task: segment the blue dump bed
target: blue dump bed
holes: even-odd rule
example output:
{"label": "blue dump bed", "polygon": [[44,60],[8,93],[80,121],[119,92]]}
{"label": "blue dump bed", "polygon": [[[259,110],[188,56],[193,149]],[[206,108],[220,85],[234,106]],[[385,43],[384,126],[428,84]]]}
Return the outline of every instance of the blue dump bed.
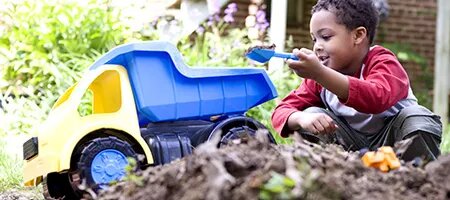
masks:
{"label": "blue dump bed", "polygon": [[119,46],[107,53],[93,64],[89,69],[94,69],[106,64],[116,64],[124,66],[128,71],[138,112],[139,123],[142,127],[150,122],[203,119],[209,120],[211,116],[242,114],[251,108],[277,97],[276,89],[263,68],[237,68],[233,67],[223,68],[212,67],[206,68],[193,68],[186,66],[179,51],[171,43],[159,41],[150,42],[134,43]]}

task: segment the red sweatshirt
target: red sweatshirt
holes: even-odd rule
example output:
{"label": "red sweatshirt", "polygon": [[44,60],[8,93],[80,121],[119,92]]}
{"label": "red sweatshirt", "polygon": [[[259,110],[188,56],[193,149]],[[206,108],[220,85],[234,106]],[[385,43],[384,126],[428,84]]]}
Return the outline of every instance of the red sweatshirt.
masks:
{"label": "red sweatshirt", "polygon": [[281,136],[286,137],[294,131],[288,129],[287,125],[287,121],[289,117],[293,112],[300,111],[312,106],[325,108],[325,104],[336,115],[344,117],[351,127],[361,132],[368,133],[376,133],[383,125],[382,123],[385,117],[395,115],[401,108],[418,103],[410,88],[408,75],[393,53],[386,49],[380,46],[374,46],[369,51],[360,70],[352,76],[347,76],[349,81],[349,94],[348,99],[340,99],[313,80],[309,79],[304,79],[299,88],[288,94],[275,109],[272,115],[272,123],[275,129]]}

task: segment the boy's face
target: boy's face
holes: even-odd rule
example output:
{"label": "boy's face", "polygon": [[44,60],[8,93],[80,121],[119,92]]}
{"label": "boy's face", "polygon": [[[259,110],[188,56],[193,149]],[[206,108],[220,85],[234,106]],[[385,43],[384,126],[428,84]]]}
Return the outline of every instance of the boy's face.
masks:
{"label": "boy's face", "polygon": [[356,66],[355,58],[357,55],[355,51],[355,46],[351,31],[347,29],[344,25],[336,23],[336,18],[334,13],[324,10],[313,13],[310,23],[311,36],[314,42],[314,47],[313,49],[322,64],[335,70],[348,75],[356,73],[360,66]]}

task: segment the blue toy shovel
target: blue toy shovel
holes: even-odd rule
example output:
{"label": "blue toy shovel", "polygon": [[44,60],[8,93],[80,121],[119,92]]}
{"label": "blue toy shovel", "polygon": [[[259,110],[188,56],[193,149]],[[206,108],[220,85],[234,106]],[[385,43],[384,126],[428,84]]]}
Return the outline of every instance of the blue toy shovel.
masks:
{"label": "blue toy shovel", "polygon": [[254,49],[250,49],[246,54],[246,57],[260,63],[265,63],[269,61],[272,57],[276,57],[288,59],[298,60],[298,58],[291,53],[277,52],[276,51],[272,49],[260,48],[252,48]]}

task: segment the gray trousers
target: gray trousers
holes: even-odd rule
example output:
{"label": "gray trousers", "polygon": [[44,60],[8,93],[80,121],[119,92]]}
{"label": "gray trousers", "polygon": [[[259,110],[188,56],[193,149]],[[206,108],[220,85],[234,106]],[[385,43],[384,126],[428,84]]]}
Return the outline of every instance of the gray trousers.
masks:
{"label": "gray trousers", "polygon": [[440,154],[439,146],[441,141],[442,129],[442,124],[439,117],[423,106],[415,105],[403,109],[395,116],[387,118],[384,124],[379,124],[383,127],[379,133],[368,135],[370,134],[361,133],[349,126],[347,122],[341,117],[337,116],[329,110],[316,107],[310,107],[303,112],[318,113],[324,113],[330,116],[339,127],[333,134],[314,134],[303,131],[299,131],[300,135],[304,138],[312,142],[334,143],[342,145],[347,150],[356,151],[365,148],[375,151],[378,147],[385,146],[393,146],[398,142],[411,138],[409,141],[410,145],[405,147],[399,157],[406,161],[419,157],[426,160],[435,160]]}

